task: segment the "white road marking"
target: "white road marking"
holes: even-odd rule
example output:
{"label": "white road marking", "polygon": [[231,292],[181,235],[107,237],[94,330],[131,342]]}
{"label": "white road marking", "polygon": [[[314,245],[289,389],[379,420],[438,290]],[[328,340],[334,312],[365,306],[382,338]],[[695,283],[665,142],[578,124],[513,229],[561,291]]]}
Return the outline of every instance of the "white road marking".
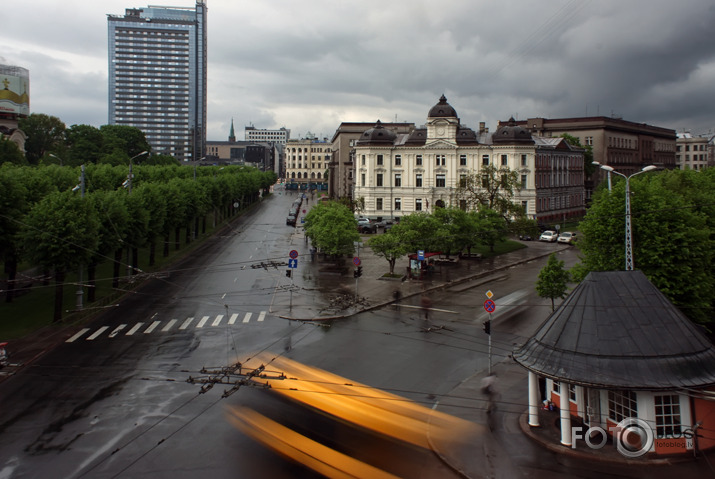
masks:
{"label": "white road marking", "polygon": [[221,298],[221,299],[225,299],[226,295],[226,293],[224,293]]}
{"label": "white road marking", "polygon": [[83,328],[70,338],[65,341],[69,343],[73,342],[78,339],[90,330],[89,328]]}
{"label": "white road marking", "polygon": [[[447,310],[435,308],[425,308],[431,311],[435,311],[449,313],[456,314],[459,312],[455,311]],[[398,305],[401,307],[417,309],[426,309],[421,306],[419,306],[404,304],[399,303]]]}
{"label": "white road marking", "polygon": [[203,328],[203,327],[208,320],[209,318],[209,316],[203,316],[202,318],[197,325],[196,328]]}
{"label": "white road marking", "polygon": [[110,328],[108,327],[110,326],[105,326],[101,327],[94,333],[85,340],[93,340],[95,339],[105,331]]}
{"label": "white road marking", "polygon": [[141,322],[137,322],[126,334],[126,335],[130,336],[137,332],[143,325],[145,323]]}
{"label": "white road marking", "polygon": [[173,319],[168,322],[168,323],[162,330],[162,332],[164,332],[168,331],[176,324],[177,320],[178,319]]}
{"label": "white road marking", "polygon": [[107,337],[111,338],[115,337],[117,334],[127,326],[127,324],[122,324],[118,326],[109,334],[109,336]]}
{"label": "white road marking", "polygon": [[221,315],[217,315],[217,316],[214,321],[213,320],[212,326],[218,326],[220,323],[223,317],[222,313]]}
{"label": "white road marking", "polygon": [[228,325],[233,325],[235,322],[239,314],[235,313],[231,315]]}
{"label": "white road marking", "polygon": [[247,323],[249,322],[252,315],[252,313],[251,312],[247,312],[245,316],[244,315],[243,323]]}
{"label": "white road marking", "polygon": [[195,318],[191,317],[188,317],[182,324],[179,328],[181,330],[185,330],[193,320]]}
{"label": "white road marking", "polygon": [[264,321],[266,313],[266,311],[261,311],[257,320],[259,322],[260,322]]}
{"label": "white road marking", "polygon": [[144,332],[144,334],[146,334],[151,333],[160,323],[161,325],[161,321],[154,321]]}

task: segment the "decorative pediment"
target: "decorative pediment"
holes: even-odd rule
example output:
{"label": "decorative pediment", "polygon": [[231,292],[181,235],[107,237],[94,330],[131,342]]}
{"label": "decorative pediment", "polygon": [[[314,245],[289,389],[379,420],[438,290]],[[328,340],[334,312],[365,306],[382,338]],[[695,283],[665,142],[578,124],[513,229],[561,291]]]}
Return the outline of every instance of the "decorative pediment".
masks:
{"label": "decorative pediment", "polygon": [[444,141],[445,140],[436,140],[425,145],[425,148],[429,149],[444,148],[452,148],[452,149],[457,147],[456,143]]}

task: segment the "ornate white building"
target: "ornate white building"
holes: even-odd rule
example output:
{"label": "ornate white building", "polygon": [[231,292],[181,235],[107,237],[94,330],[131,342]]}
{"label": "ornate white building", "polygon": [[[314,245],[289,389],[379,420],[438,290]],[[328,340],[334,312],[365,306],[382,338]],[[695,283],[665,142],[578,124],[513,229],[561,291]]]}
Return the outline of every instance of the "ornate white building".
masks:
{"label": "ornate white building", "polygon": [[456,196],[461,178],[477,173],[485,166],[507,167],[520,175],[522,189],[516,193],[512,201],[523,206],[529,218],[534,218],[536,213],[535,166],[535,145],[530,133],[524,128],[513,124],[502,126],[492,135],[481,124],[479,133],[461,124],[456,112],[443,95],[435,106],[430,109],[425,126],[404,134],[397,134],[383,127],[379,120],[374,128],[364,132],[354,146],[355,176],[354,199],[363,203],[362,215],[372,218],[394,219],[419,211],[430,211],[436,206],[465,207]]}

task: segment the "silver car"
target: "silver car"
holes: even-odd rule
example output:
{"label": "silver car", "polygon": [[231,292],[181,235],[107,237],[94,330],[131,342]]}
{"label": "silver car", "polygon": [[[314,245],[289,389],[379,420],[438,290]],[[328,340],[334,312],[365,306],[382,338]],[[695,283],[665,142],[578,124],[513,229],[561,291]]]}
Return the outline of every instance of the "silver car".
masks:
{"label": "silver car", "polygon": [[539,241],[552,242],[556,242],[559,235],[557,232],[549,230],[543,232],[539,238]]}

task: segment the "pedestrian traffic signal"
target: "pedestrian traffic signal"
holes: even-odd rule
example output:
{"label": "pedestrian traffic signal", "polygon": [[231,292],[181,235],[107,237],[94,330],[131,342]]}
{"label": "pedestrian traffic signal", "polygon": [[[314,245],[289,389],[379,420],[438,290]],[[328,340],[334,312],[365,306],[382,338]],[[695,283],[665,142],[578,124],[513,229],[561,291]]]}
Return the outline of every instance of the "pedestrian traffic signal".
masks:
{"label": "pedestrian traffic signal", "polygon": [[491,320],[487,320],[483,322],[483,328],[486,334],[490,335],[490,326]]}
{"label": "pedestrian traffic signal", "polygon": [[287,269],[286,272],[286,277],[292,277],[292,271],[291,269]]}

